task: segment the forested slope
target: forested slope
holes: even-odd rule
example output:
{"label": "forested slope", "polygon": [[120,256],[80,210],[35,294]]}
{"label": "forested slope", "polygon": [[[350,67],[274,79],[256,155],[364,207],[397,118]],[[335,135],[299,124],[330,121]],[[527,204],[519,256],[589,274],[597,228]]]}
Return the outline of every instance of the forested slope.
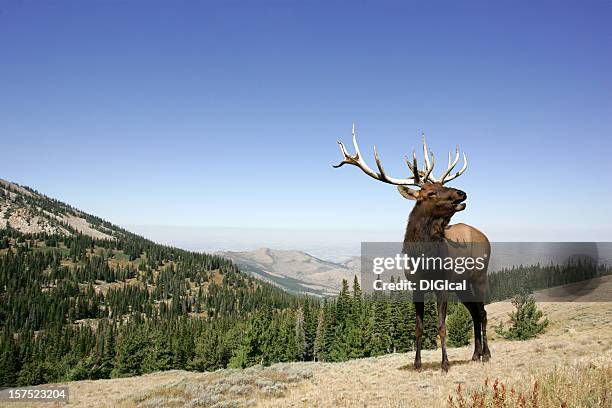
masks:
{"label": "forested slope", "polygon": [[[411,330],[404,330],[411,306],[408,297],[393,303],[382,300],[364,299],[357,284],[350,292],[346,281],[338,298],[321,301],[292,295],[243,273],[229,260],[213,255],[191,252],[157,244],[30,189],[3,181],[0,185],[0,202],[4,222],[0,229],[0,386],[35,384],[65,380],[90,379],[128,376],[169,369],[210,370],[226,367],[245,367],[253,364],[308,360],[336,361],[411,349]],[[430,332],[427,345],[435,348],[435,330]],[[428,316],[435,321],[434,306],[430,303]]]}
{"label": "forested slope", "polygon": [[[375,297],[363,296],[356,278],[351,289],[345,279],[338,297],[320,300],[292,295],[243,273],[229,259],[160,245],[24,187],[2,181],[0,185],[0,282],[0,387],[72,380],[131,376],[160,370],[181,369],[201,371],[294,361],[336,361],[408,351],[414,349],[414,308],[407,293]],[[505,298],[525,288],[562,283],[610,274],[611,268],[580,265],[558,267],[522,267],[489,277],[492,298]],[[449,309],[449,338],[469,339],[471,322],[462,306],[454,304]],[[424,346],[436,349],[437,320],[435,304],[429,301],[426,305]]]}

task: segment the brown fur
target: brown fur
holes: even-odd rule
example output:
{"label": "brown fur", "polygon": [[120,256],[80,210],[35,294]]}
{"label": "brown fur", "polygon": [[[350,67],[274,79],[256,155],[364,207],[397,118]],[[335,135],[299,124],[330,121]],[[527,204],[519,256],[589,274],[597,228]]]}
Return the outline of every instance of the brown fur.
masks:
{"label": "brown fur", "polygon": [[[405,198],[417,200],[410,215],[404,239],[403,252],[409,254],[420,250],[416,247],[422,242],[439,242],[447,244],[435,248],[445,253],[437,253],[438,256],[450,256],[454,257],[465,256],[476,258],[484,255],[488,262],[490,254],[490,244],[486,236],[475,228],[465,224],[449,225],[451,217],[458,211],[462,211],[465,207],[464,200],[468,197],[463,191],[446,187],[439,183],[429,183],[423,185],[416,195],[412,191],[399,187],[400,192]],[[471,315],[474,323],[475,350],[472,359],[487,361],[490,357],[486,335],[486,313],[483,301],[473,302],[463,302]],[[447,371],[449,367],[445,341],[446,333],[445,323],[448,303],[448,293],[439,290],[436,294],[439,322],[439,335],[441,340],[442,354],[442,370]],[[414,298],[416,317],[416,352],[414,365],[416,369],[421,369],[421,356],[424,308],[422,293],[415,293]],[[486,270],[471,274],[467,272],[465,277],[472,285],[474,291],[483,294],[486,288],[487,281]]]}

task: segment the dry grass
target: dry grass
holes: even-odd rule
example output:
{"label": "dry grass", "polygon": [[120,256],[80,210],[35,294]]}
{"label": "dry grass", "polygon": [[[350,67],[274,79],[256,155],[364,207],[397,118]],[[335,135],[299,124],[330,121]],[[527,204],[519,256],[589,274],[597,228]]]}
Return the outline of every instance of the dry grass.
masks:
{"label": "dry grass", "polygon": [[[497,378],[499,393],[505,386],[506,400],[511,401],[513,387],[516,397],[523,395],[529,408],[534,385],[537,381],[538,407],[561,407],[565,401],[567,407],[611,407],[609,391],[612,384],[612,302],[589,302],[585,296],[580,303],[539,303],[551,323],[545,334],[533,340],[518,342],[505,340],[490,330],[492,360],[487,363],[471,362],[472,347],[449,349],[450,370],[446,375],[440,371],[440,351],[423,352],[423,371],[417,372],[412,369],[413,353],[389,355],[337,363],[303,363],[279,364],[266,368],[256,367],[244,370],[222,370],[211,373],[172,371],[132,378],[66,383],[70,388],[70,406],[86,407],[197,406],[221,406],[290,407],[372,407],[413,408],[447,407],[449,395],[456,401],[458,385],[467,401],[475,391],[483,393],[487,407],[494,407],[494,385]],[[508,301],[487,305],[490,327],[507,318],[512,306]],[[594,294],[612,290],[612,276]],[[482,392],[486,380],[488,391]]]}
{"label": "dry grass", "polygon": [[608,360],[598,364],[592,362],[575,366],[557,367],[553,370],[536,375],[531,386],[523,385],[509,387],[503,382],[498,379],[492,381],[487,378],[482,386],[467,391],[459,384],[454,392],[448,396],[448,408],[484,408],[488,407],[501,408],[550,408],[555,407],[570,408],[612,407],[612,363]]}
{"label": "dry grass", "polygon": [[127,398],[120,403],[124,407],[148,407],[152,408],[171,407],[209,407],[213,408],[230,407],[241,407],[256,406],[258,401],[266,401],[271,399],[284,397],[287,391],[293,384],[312,377],[312,373],[308,370],[287,364],[271,367],[265,368],[257,366],[242,370],[223,370],[202,375],[198,378],[183,378],[175,382],[142,393],[136,396]]}

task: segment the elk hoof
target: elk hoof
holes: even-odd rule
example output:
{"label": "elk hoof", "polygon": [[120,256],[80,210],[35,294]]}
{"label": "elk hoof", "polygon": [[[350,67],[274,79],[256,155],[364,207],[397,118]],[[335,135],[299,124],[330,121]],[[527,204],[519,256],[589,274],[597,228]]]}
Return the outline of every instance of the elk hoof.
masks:
{"label": "elk hoof", "polygon": [[443,361],[441,365],[441,368],[444,373],[447,373],[449,369],[449,362],[447,361]]}
{"label": "elk hoof", "polygon": [[489,361],[491,357],[490,353],[487,353],[482,356],[482,362],[487,362]]}
{"label": "elk hoof", "polygon": [[414,369],[417,371],[421,371],[421,367],[422,367],[421,361],[415,361],[414,364]]}
{"label": "elk hoof", "polygon": [[480,354],[475,352],[472,357],[472,361],[480,361]]}

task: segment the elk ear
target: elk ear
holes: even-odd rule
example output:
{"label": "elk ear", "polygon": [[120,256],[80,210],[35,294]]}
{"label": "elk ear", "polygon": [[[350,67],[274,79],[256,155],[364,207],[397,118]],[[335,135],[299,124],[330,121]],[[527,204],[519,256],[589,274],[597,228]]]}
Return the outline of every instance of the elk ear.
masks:
{"label": "elk ear", "polygon": [[399,185],[401,186],[397,186],[397,188],[400,194],[405,198],[411,200],[416,200],[418,196],[419,192],[418,191],[405,186]]}

